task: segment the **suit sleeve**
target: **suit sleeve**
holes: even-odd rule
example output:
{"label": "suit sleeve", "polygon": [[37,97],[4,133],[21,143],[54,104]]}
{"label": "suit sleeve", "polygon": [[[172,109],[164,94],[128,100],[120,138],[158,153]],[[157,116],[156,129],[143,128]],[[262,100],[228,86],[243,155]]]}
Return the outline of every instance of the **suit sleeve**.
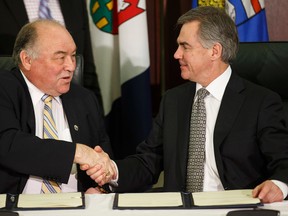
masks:
{"label": "suit sleeve", "polygon": [[35,136],[35,129],[34,114],[31,100],[29,96],[24,93],[27,90],[15,84],[15,79],[12,83],[7,79],[1,81],[0,88],[0,166],[2,171],[8,173],[11,175],[34,175],[61,182],[66,183],[68,180],[74,158],[75,150],[75,145],[69,142],[54,140],[48,140],[41,139]]}

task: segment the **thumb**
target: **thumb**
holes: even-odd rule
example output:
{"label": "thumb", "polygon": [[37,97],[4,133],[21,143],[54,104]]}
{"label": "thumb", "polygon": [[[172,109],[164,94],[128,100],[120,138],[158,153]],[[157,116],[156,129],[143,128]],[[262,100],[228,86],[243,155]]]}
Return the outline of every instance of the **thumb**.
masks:
{"label": "thumb", "polygon": [[99,146],[97,146],[93,149],[98,153],[99,153],[103,152],[102,148]]}
{"label": "thumb", "polygon": [[80,164],[80,169],[84,171],[90,168],[88,164],[82,164],[81,166]]}

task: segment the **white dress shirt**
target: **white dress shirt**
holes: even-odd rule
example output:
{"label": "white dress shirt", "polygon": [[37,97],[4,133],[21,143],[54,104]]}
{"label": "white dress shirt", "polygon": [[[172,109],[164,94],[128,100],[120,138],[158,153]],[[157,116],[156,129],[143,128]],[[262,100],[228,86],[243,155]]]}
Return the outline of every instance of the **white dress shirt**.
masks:
{"label": "white dress shirt", "polygon": [[[220,180],[218,171],[216,165],[214,150],[214,140],[213,142],[214,129],[219,110],[226,86],[230,78],[231,74],[231,69],[229,66],[226,71],[207,86],[206,89],[211,93],[204,98],[206,109],[206,135],[205,152],[204,175],[203,191],[215,191],[224,190],[223,186]],[[199,83],[196,86],[196,91],[202,87]],[[193,99],[195,100],[198,98],[196,97]]]}
{"label": "white dress shirt", "polygon": [[[205,153],[204,174],[203,187],[203,191],[215,191],[224,190],[223,186],[219,177],[219,174],[216,165],[214,150],[214,143],[213,138],[215,125],[224,92],[231,76],[231,67],[229,66],[224,73],[217,78],[205,88],[211,93],[204,98],[206,109],[206,134]],[[276,180],[272,180],[281,190],[285,198],[288,193],[288,188],[286,184],[280,181]],[[196,91],[202,87],[199,83],[196,86]],[[196,97],[194,101],[198,98]]]}
{"label": "white dress shirt", "polygon": [[[43,138],[43,116],[44,102],[40,99],[44,94],[26,78],[24,74],[22,73],[29,90],[32,100],[34,110],[35,118],[35,127],[36,125],[35,135],[39,137],[39,138]],[[72,141],[70,131],[66,117],[62,106],[62,102],[60,97],[55,97],[52,101],[52,111],[56,126],[59,140],[62,140],[70,142]],[[30,176],[22,193],[31,194],[39,194],[41,191],[42,182],[42,178],[34,176]],[[62,192],[77,192],[77,181],[76,177],[77,171],[76,166],[74,163],[73,165],[68,183],[69,184],[61,184]],[[38,153],[41,154],[41,152]]]}

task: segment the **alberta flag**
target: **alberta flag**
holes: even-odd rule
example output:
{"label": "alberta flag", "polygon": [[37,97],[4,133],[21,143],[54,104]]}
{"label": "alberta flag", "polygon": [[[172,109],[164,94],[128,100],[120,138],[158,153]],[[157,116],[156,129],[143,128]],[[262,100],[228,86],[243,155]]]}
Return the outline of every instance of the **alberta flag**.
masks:
{"label": "alberta flag", "polygon": [[253,0],[249,1],[245,0],[226,0],[225,8],[227,12],[233,19],[237,27],[238,33],[239,38],[240,42],[250,42],[265,41],[269,41],[267,24],[265,11],[264,0]]}
{"label": "alberta flag", "polygon": [[93,52],[99,80],[107,126],[107,131],[109,135],[116,159],[119,159],[134,153],[137,145],[147,137],[152,125],[152,113],[150,83],[150,75],[149,70],[150,66],[148,37],[146,7],[146,0],[91,0],[87,2],[90,18],[90,27]]}
{"label": "alberta flag", "polygon": [[264,0],[218,0],[210,1],[196,0],[192,0],[192,7],[205,6],[203,5],[209,6],[207,5],[224,8],[229,15],[234,21],[237,27],[240,42],[246,42],[269,41],[267,24],[265,11],[265,7]]}

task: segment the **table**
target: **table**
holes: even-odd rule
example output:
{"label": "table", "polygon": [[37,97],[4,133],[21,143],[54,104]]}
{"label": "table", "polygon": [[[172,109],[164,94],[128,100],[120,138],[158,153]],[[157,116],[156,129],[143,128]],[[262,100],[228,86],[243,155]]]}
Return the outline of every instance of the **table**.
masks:
{"label": "table", "polygon": [[[95,216],[99,215],[104,216],[157,216],[193,216],[224,216],[230,211],[235,209],[231,209],[195,210],[114,210],[112,209],[114,197],[115,194],[93,194],[85,195],[86,209],[74,210],[57,210],[35,211],[20,211],[18,212],[20,216]],[[277,203],[269,204],[265,204],[262,208],[269,209],[273,209],[281,211],[281,216],[288,216],[288,201],[285,201]]]}

